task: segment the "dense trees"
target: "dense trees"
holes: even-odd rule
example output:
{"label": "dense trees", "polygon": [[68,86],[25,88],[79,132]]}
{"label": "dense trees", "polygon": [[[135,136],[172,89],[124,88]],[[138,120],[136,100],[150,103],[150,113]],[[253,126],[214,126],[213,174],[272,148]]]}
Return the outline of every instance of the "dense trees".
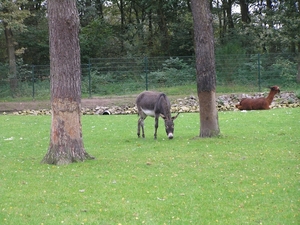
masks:
{"label": "dense trees", "polygon": [[[80,18],[80,35],[81,55],[83,62],[92,57],[112,57],[145,55],[152,56],[161,56],[190,55],[194,54],[193,43],[193,32],[190,0],[185,1],[179,0],[113,0],[109,1],[101,0],[76,0]],[[213,17],[215,43],[217,52],[222,52],[225,48],[227,53],[236,53],[235,51],[250,53],[267,52],[298,52],[300,47],[300,22],[299,1],[291,0],[274,1],[270,0],[211,0],[210,5]],[[16,57],[17,63],[38,64],[49,64],[48,45],[48,32],[46,10],[46,1],[40,0],[6,0],[0,2],[0,43],[5,44],[5,37],[6,15],[15,15],[26,12],[27,16],[20,22],[26,29],[20,30],[13,26],[12,31],[16,49],[24,49]],[[0,48],[0,63],[9,63],[7,49]],[[14,6],[14,13],[6,14],[8,3]],[[235,46],[230,48],[226,46]]]}
{"label": "dense trees", "polygon": [[5,0],[0,3],[0,21],[3,25],[3,31],[5,38],[7,54],[7,59],[9,66],[8,77],[10,80],[10,86],[13,94],[17,86],[17,77],[16,54],[22,54],[23,49],[22,48],[17,51],[16,45],[16,39],[14,36],[14,32],[22,33],[26,27],[24,24],[24,20],[28,15],[28,10],[23,9],[19,8],[27,1],[18,0],[14,1]]}

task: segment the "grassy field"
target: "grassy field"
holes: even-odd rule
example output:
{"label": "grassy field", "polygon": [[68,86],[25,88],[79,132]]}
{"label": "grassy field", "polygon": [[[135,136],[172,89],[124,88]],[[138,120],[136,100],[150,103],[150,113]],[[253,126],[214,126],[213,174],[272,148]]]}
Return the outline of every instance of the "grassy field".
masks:
{"label": "grassy field", "polygon": [[220,138],[199,139],[199,114],[180,114],[175,123],[175,137],[172,141],[167,139],[161,119],[157,140],[153,139],[154,121],[151,117],[145,121],[146,139],[138,139],[136,135],[137,115],[117,116],[82,116],[84,145],[88,153],[96,157],[94,160],[63,166],[40,164],[49,144],[51,116],[26,116],[0,115],[0,163],[1,167],[0,180],[0,224],[109,224],[181,224],[250,224],[287,225],[300,223],[300,186],[299,182],[300,124],[300,108],[294,109],[275,109],[267,111],[235,112],[219,112],[219,121],[221,132]]}

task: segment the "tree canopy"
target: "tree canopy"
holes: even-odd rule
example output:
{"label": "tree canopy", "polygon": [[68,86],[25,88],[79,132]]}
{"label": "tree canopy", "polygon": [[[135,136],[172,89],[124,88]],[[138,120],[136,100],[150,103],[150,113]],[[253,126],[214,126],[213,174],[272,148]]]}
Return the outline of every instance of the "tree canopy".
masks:
{"label": "tree canopy", "polygon": [[[194,54],[192,18],[190,0],[113,0],[109,1],[101,0],[77,0],[80,22],[80,41],[82,62],[87,62],[88,58],[107,57],[136,56],[146,55],[151,56],[181,56]],[[255,53],[300,52],[300,0],[281,0],[277,1],[271,0],[210,0],[210,7],[213,14],[213,22],[216,53]],[[16,46],[16,50],[23,49],[17,53],[17,62],[29,64],[49,64],[49,53],[47,15],[47,2],[42,0],[5,0],[0,2],[0,46],[6,46],[4,31],[5,23],[9,18]],[[9,59],[5,48],[0,48],[0,64],[8,64]]]}

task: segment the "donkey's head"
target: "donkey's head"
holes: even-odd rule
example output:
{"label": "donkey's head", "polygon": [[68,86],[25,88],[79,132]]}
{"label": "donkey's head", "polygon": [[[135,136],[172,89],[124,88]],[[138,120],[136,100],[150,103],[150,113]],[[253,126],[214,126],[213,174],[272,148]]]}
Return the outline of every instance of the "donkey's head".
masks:
{"label": "donkey's head", "polygon": [[173,135],[174,131],[174,122],[173,122],[177,117],[179,114],[179,112],[176,116],[169,118],[168,118],[162,114],[159,115],[164,119],[166,132],[169,139],[173,139],[174,133]]}

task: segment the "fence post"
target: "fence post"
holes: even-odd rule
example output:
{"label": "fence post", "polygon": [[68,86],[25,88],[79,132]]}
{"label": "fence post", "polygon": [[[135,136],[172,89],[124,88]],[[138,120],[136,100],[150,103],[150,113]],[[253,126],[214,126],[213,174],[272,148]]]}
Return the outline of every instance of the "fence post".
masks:
{"label": "fence post", "polygon": [[33,64],[32,67],[32,97],[34,101],[35,95],[35,77],[34,70],[35,66]]}
{"label": "fence post", "polygon": [[146,88],[147,91],[148,89],[148,58],[146,57],[144,57],[144,65],[145,79],[146,77],[145,81],[146,83],[145,82]]}
{"label": "fence post", "polygon": [[258,52],[258,80],[259,92],[261,92],[261,80],[260,65],[260,55]]}
{"label": "fence post", "polygon": [[88,69],[88,77],[89,85],[88,83],[89,94],[89,98],[91,98],[91,65],[90,60],[89,58]]}

